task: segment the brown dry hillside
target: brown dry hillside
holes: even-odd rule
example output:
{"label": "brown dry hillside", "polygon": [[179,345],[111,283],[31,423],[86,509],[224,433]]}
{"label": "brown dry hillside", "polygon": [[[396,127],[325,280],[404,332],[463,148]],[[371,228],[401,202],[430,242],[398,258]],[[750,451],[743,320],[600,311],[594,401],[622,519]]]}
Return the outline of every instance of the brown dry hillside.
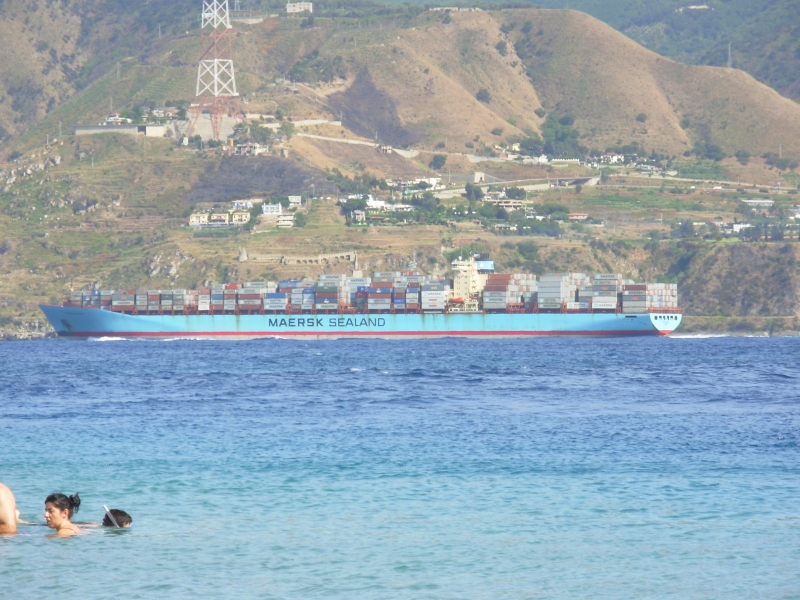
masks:
{"label": "brown dry hillside", "polygon": [[[717,144],[730,154],[741,148],[756,153],[777,150],[779,145],[794,155],[800,155],[800,105],[783,97],[743,72],[724,68],[687,66],[664,58],[644,48],[610,27],[583,13],[560,10],[503,11],[494,18],[518,25],[510,35],[521,58],[525,63],[534,86],[546,109],[574,113],[578,128],[588,136],[587,143],[598,147],[619,142],[638,141],[647,147],[674,153],[682,152],[698,141]],[[685,117],[691,123],[686,131],[680,126]],[[641,112],[648,116],[645,122],[635,120]],[[481,20],[483,14],[470,17]]]}
{"label": "brown dry hillside", "polygon": [[[312,29],[301,29],[299,19],[269,19],[256,26],[236,24],[233,31],[238,83],[242,98],[255,107],[255,95],[270,95],[260,111],[297,98],[290,92],[276,93],[270,82],[283,75],[335,67],[336,77],[324,86],[308,80],[318,96],[292,116],[302,118],[313,111],[344,118],[344,125],[356,134],[400,146],[428,147],[446,141],[448,150],[461,150],[477,136],[490,145],[500,140],[489,132],[502,129],[502,137],[538,129],[543,120],[533,113],[538,108],[575,115],[583,146],[600,149],[619,143],[641,142],[646,148],[680,154],[700,141],[719,145],[729,154],[741,149],[756,154],[782,149],[790,157],[800,157],[800,107],[742,72],[720,68],[687,66],[662,58],[592,17],[575,11],[526,9],[451,13],[425,12],[399,26],[360,29],[352,22],[319,18]],[[73,11],[77,3],[36,3],[12,10],[9,3],[1,3],[0,37],[15,41],[4,46],[0,74],[5,94],[0,97],[0,122],[11,133],[20,133],[7,146],[27,150],[63,126],[100,121],[113,100],[115,109],[191,99],[200,40],[197,30],[174,30],[126,57],[120,53],[120,80],[113,62],[95,49],[101,46],[123,52],[125,36],[138,39],[135,27],[116,33],[106,26],[84,27],[97,20]],[[479,102],[475,95],[483,88],[491,94],[490,102]],[[43,118],[53,97],[54,108]]]}

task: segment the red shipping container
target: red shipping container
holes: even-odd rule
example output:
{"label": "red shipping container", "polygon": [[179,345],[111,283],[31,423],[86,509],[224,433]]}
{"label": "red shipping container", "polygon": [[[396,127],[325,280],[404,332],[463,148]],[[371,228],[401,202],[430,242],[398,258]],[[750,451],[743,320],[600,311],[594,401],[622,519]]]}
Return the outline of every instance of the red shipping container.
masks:
{"label": "red shipping container", "polygon": [[253,300],[257,300],[261,298],[261,294],[239,294],[238,297],[240,299]]}
{"label": "red shipping container", "polygon": [[225,290],[235,290],[240,289],[240,284],[226,284],[225,286]]}
{"label": "red shipping container", "polygon": [[371,299],[380,299],[378,298],[387,299],[391,299],[392,295],[389,293],[384,294],[382,293],[368,293],[368,298]]}
{"label": "red shipping container", "polygon": [[641,290],[646,291],[647,287],[646,284],[630,284],[623,286],[624,291],[625,290],[637,290],[635,291]]}
{"label": "red shipping container", "polygon": [[509,286],[507,285],[488,285],[484,287],[484,291],[507,291]]}

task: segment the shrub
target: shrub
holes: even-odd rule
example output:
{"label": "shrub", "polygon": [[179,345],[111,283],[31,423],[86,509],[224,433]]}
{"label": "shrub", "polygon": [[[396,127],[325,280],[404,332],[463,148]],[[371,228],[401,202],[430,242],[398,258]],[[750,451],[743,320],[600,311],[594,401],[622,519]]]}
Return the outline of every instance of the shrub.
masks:
{"label": "shrub", "polygon": [[646,122],[648,117],[645,113],[639,113],[636,117],[636,121],[642,123]]}
{"label": "shrub", "polygon": [[507,54],[507,42],[503,40],[501,40],[501,41],[497,43],[495,47],[498,52],[501,56],[506,56]]}
{"label": "shrub", "polygon": [[483,88],[478,91],[476,95],[476,99],[481,102],[487,104],[491,102],[491,96],[488,90]]}
{"label": "shrub", "polygon": [[492,135],[498,136],[501,136],[503,133],[503,129],[501,128],[495,128],[491,131]]}
{"label": "shrub", "polygon": [[534,113],[540,118],[544,118],[546,114],[546,111],[542,108],[540,107],[536,109],[535,108]]}
{"label": "shrub", "polygon": [[690,125],[690,120],[688,117],[684,117],[680,122],[680,127],[684,129],[688,129]]}

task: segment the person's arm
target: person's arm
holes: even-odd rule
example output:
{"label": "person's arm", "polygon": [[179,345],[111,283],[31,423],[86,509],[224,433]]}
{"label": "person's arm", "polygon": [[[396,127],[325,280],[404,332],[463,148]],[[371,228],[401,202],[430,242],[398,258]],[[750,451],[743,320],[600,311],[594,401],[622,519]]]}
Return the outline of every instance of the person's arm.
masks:
{"label": "person's arm", "polygon": [[16,518],[16,522],[19,524],[34,524],[31,522],[26,521],[22,519],[21,519],[19,510],[15,510]]}

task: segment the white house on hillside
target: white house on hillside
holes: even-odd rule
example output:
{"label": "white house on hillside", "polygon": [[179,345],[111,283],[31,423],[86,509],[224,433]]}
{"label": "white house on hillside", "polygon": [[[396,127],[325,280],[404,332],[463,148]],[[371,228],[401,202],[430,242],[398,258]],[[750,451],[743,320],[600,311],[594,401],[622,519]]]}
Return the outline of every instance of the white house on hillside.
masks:
{"label": "white house on hillside", "polygon": [[313,13],[313,3],[309,2],[299,2],[295,3],[286,3],[286,12],[290,14],[295,13],[299,13],[307,11],[310,13]]}

